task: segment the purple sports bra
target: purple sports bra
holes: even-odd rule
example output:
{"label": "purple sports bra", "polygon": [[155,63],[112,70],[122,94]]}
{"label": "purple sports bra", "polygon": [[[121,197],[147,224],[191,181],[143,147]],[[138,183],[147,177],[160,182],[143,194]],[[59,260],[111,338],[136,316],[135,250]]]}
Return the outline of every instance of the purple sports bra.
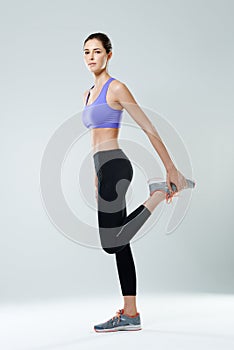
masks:
{"label": "purple sports bra", "polygon": [[[120,128],[120,125],[122,117],[123,110],[119,110],[111,108],[107,103],[106,99],[106,95],[110,82],[116,79],[111,77],[103,86],[100,93],[94,102],[89,105],[87,105],[88,100],[90,95],[90,91],[89,91],[84,108],[82,114],[82,120],[84,125],[88,128]],[[93,85],[90,90],[94,87]]]}

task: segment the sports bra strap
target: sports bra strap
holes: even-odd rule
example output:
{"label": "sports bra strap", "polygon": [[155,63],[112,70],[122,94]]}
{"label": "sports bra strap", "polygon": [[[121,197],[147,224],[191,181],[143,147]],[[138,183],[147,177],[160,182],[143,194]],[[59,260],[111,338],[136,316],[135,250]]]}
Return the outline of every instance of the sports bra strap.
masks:
{"label": "sports bra strap", "polygon": [[90,94],[90,90],[94,87],[94,85],[87,91],[89,91],[87,97],[86,96],[86,101],[85,105],[87,105]]}
{"label": "sports bra strap", "polygon": [[[110,77],[102,87],[102,88],[98,96],[93,103],[90,104],[93,105],[94,105],[98,103],[98,101],[101,101],[101,103],[106,103],[106,96],[107,90],[111,81],[116,79],[112,77]],[[90,90],[93,88],[94,88],[95,85],[93,85],[89,90],[89,92],[87,96],[85,106],[88,107],[87,105],[89,98],[90,94]]]}

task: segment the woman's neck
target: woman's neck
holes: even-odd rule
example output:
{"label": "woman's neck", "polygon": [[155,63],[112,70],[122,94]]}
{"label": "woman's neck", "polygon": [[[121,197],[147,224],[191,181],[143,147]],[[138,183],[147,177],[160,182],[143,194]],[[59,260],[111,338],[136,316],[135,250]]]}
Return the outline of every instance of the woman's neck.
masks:
{"label": "woman's neck", "polygon": [[111,77],[108,73],[104,72],[99,75],[94,75],[94,85],[97,90],[102,87],[107,80],[111,78]]}

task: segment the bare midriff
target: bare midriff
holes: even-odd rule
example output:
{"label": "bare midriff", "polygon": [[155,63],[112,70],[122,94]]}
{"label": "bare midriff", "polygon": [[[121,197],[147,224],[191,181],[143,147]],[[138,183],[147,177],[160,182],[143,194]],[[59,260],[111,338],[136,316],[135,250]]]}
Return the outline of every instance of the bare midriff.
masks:
{"label": "bare midriff", "polygon": [[118,142],[118,140],[119,128],[93,128],[91,131],[91,141],[93,152],[95,153],[99,151],[105,150],[116,149],[120,148]]}

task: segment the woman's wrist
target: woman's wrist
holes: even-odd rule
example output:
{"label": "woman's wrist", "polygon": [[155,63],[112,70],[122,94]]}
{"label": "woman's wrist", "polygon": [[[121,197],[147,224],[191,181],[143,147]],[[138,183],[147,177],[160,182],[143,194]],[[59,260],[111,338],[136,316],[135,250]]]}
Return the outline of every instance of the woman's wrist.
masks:
{"label": "woman's wrist", "polygon": [[171,163],[164,168],[166,168],[166,172],[173,171],[171,170],[176,170],[176,168],[174,164],[175,163]]}

